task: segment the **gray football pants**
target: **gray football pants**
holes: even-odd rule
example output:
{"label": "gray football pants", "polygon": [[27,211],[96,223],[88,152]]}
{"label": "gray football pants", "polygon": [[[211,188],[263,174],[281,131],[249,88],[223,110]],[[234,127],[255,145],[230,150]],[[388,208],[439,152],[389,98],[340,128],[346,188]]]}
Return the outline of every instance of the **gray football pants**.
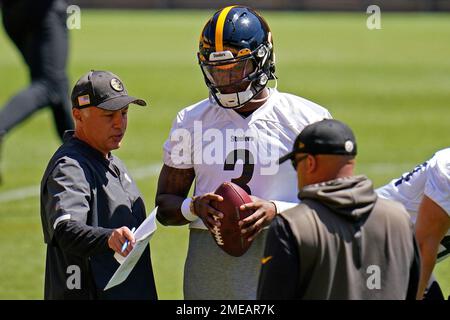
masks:
{"label": "gray football pants", "polygon": [[255,300],[256,296],[261,264],[261,259],[263,254],[267,230],[263,230],[254,241],[248,251],[242,257],[234,257],[229,255],[223,251],[217,246],[208,230],[190,229],[189,243],[188,252],[185,264],[184,273],[184,299],[190,300]]}

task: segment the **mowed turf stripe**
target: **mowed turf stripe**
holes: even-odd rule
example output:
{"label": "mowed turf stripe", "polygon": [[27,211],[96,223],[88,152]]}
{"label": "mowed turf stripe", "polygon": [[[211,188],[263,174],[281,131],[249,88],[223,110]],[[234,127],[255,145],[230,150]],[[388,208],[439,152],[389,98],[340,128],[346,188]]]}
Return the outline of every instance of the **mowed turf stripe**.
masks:
{"label": "mowed turf stripe", "polygon": [[[0,193],[0,203],[4,203],[9,202],[26,199],[27,198],[39,196],[40,189],[40,185],[34,185],[21,188],[14,189]],[[155,163],[149,165],[130,170],[131,176],[136,180],[138,180],[158,175],[163,164]]]}
{"label": "mowed turf stripe", "polygon": [[[410,163],[399,163],[395,164],[389,163],[373,163],[364,166],[365,171],[363,173],[370,175],[370,174],[387,173],[387,172],[392,173],[392,179],[396,178],[404,171],[414,167],[414,165]],[[39,185],[33,185],[35,186],[30,186],[11,190],[0,193],[0,203],[4,203],[9,202],[26,199],[27,198],[39,196]],[[136,180],[140,180],[149,177],[157,176],[161,170],[162,164],[155,163],[145,166],[130,170],[132,177]]]}

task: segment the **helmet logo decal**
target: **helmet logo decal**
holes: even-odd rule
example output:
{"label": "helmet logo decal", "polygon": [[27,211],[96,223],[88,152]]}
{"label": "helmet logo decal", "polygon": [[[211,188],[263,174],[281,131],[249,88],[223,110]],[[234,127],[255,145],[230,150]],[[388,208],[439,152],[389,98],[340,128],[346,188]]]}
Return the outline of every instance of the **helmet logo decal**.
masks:
{"label": "helmet logo decal", "polygon": [[242,49],[238,52],[237,57],[243,56],[251,54],[251,50],[247,48],[244,48]]}
{"label": "helmet logo decal", "polygon": [[261,58],[265,56],[267,52],[265,46],[261,46],[263,47],[259,48],[256,54],[259,58]]}

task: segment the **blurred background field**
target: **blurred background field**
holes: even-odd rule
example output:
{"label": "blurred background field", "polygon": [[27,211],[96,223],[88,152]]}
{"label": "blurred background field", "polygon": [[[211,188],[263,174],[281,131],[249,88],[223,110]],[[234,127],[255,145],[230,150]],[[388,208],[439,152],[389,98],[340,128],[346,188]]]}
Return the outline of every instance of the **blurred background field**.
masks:
{"label": "blurred background field", "polygon": [[[262,11],[272,29],[277,60],[278,89],[308,98],[328,108],[335,118],[341,119],[354,128],[359,143],[358,172],[367,174],[378,187],[432,156],[435,151],[450,145],[449,127],[450,119],[450,14],[400,13],[382,13],[382,30],[367,30],[365,13],[315,13]],[[196,59],[199,32],[213,10],[125,11],[82,10],[80,30],[72,30],[69,70],[71,85],[89,69],[106,69],[117,73],[127,85],[130,94],[148,99],[150,108],[133,108],[129,114],[129,127],[123,146],[116,154],[123,159],[137,181],[149,210],[153,208],[157,177],[162,161],[162,145],[178,110],[206,97],[207,93]],[[8,135],[3,150],[2,166],[5,181],[0,187],[0,299],[42,299],[45,250],[40,223],[38,187],[44,168],[59,143],[48,110],[44,110]],[[182,299],[182,275],[187,246],[187,227],[164,227],[160,225],[152,243],[152,258],[160,299]],[[4,32],[0,32],[0,107],[14,93],[26,85],[28,76],[20,58]],[[443,285],[446,295],[450,295],[450,258],[436,266],[436,275]]]}

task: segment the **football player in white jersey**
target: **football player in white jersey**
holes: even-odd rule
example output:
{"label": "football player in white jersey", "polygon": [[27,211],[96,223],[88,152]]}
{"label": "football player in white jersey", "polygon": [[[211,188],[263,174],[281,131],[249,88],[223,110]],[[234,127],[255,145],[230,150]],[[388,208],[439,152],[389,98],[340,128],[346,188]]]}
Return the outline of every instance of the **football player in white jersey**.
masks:
{"label": "football player in white jersey", "polygon": [[437,152],[432,158],[414,168],[411,172],[406,173],[377,190],[380,197],[395,200],[402,203],[410,213],[413,220],[416,224],[416,235],[422,258],[420,283],[419,285],[418,298],[422,298],[425,291],[427,298],[443,296],[437,283],[431,275],[436,261],[440,261],[450,255],[450,147]]}
{"label": "football player in white jersey", "polygon": [[[275,79],[275,62],[271,32],[265,20],[252,9],[242,6],[229,6],[216,12],[204,27],[201,34],[198,60],[211,97],[180,111],[175,119],[168,139],[164,145],[164,164],[159,177],[156,203],[159,207],[157,218],[164,225],[190,225],[189,245],[184,274],[184,299],[256,299],[256,292],[265,238],[265,227],[273,220],[276,214],[293,206],[298,202],[296,178],[288,164],[278,165],[276,160],[290,149],[296,137],[307,124],[332,117],[326,109],[308,100],[267,87],[268,80]],[[223,214],[209,205],[212,200],[223,201],[221,197],[213,193],[219,185],[228,180],[239,185],[251,195],[253,202],[246,206],[256,211],[242,222],[242,232],[253,242],[249,250],[242,257],[232,257],[221,250],[215,243],[209,231],[219,224]],[[195,179],[194,198],[186,197]]]}

